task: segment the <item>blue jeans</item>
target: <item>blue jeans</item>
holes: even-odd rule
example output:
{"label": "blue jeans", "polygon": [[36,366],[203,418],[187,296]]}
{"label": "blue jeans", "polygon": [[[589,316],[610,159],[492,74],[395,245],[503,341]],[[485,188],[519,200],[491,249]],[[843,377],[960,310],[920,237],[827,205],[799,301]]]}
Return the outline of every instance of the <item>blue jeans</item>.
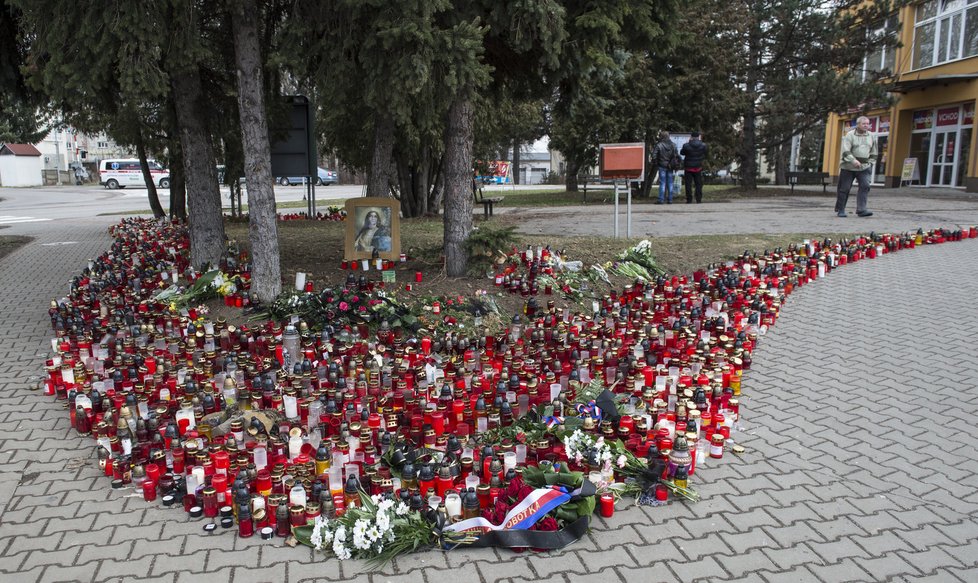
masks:
{"label": "blue jeans", "polygon": [[674,174],[670,169],[663,167],[659,167],[659,193],[658,198],[659,202],[672,201],[673,191],[673,184]]}
{"label": "blue jeans", "polygon": [[836,212],[843,212],[845,209],[853,181],[858,182],[857,201],[857,214],[862,213],[867,211],[868,196],[870,189],[870,172],[871,168],[867,167],[862,170],[857,171],[840,169],[840,173],[837,188],[837,199],[835,207]]}

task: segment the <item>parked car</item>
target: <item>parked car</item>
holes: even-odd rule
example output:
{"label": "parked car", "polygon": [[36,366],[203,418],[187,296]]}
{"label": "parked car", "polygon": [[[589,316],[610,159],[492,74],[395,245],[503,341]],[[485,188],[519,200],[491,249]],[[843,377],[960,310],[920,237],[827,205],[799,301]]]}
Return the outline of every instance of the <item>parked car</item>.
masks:
{"label": "parked car", "polygon": [[[337,173],[320,167],[318,170],[318,175],[316,179],[316,185],[320,186],[338,184],[338,177]],[[283,186],[302,184],[306,183],[307,177],[303,176],[284,176],[276,179]]]}

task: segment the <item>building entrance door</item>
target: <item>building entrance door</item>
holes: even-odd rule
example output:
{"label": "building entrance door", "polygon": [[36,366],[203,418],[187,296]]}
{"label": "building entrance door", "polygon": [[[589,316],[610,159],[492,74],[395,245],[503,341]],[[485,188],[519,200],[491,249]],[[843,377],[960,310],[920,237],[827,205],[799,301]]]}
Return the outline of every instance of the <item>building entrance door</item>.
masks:
{"label": "building entrance door", "polygon": [[958,145],[958,129],[944,130],[937,129],[933,135],[933,151],[931,155],[933,162],[931,166],[929,186],[952,186],[956,185],[957,166],[956,162]]}

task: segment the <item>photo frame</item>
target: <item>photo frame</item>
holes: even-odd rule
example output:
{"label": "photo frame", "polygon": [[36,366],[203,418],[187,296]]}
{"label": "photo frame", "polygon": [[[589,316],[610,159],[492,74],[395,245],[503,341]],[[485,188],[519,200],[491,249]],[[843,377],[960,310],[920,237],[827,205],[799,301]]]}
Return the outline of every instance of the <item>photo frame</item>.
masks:
{"label": "photo frame", "polygon": [[398,261],[400,253],[400,236],[399,223],[400,203],[397,199],[380,197],[366,197],[347,200],[345,207],[347,214],[346,220],[344,260],[370,259],[373,255],[373,250],[377,249],[380,257],[387,260]]}

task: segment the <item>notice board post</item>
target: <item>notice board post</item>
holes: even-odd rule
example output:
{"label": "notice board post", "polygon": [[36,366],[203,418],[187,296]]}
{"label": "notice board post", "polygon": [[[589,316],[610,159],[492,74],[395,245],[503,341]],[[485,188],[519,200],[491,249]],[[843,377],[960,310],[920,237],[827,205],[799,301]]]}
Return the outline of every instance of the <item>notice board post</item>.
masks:
{"label": "notice board post", "polygon": [[614,238],[620,237],[619,219],[619,197],[622,188],[627,193],[626,207],[626,237],[631,237],[631,190],[627,184],[631,181],[640,181],[644,179],[645,165],[645,143],[625,143],[623,144],[600,144],[599,149],[599,170],[602,180],[611,180],[614,184]]}
{"label": "notice board post", "polygon": [[271,169],[273,177],[290,176],[300,176],[307,177],[305,181],[307,205],[307,218],[314,219],[316,211],[314,179],[318,176],[318,168],[313,107],[309,99],[301,95],[286,97],[290,109],[282,127],[272,127],[270,134],[278,139],[271,143]]}

